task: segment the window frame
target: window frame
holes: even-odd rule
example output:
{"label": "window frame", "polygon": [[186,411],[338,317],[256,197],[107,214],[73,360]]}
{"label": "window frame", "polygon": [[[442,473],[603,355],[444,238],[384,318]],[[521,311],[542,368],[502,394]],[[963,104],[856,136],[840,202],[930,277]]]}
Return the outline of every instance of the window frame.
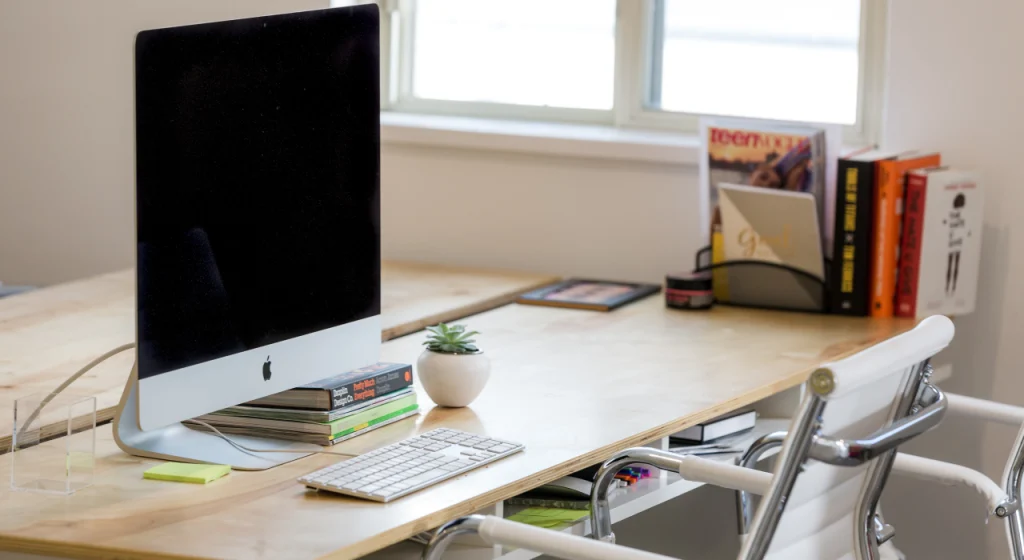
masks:
{"label": "window frame", "polygon": [[[419,98],[412,95],[414,26],[403,24],[415,18],[416,0],[378,0],[381,10],[381,38],[382,110],[435,115],[603,125],[622,128],[645,129],[696,135],[701,115],[647,108],[651,78],[649,74],[654,58],[661,54],[654,52],[656,11],[664,0],[616,0],[616,11],[613,108],[608,110],[543,107],[500,103],[455,101]],[[875,144],[880,136],[885,74],[886,9],[885,0],[861,0],[858,82],[858,105],[856,123],[843,126],[843,143],[847,145]]]}

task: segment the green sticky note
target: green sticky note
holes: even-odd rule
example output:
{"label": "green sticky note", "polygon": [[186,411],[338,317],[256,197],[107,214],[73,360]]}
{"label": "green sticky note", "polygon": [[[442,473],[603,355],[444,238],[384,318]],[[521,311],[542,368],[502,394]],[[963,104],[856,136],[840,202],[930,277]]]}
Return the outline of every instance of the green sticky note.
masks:
{"label": "green sticky note", "polygon": [[556,528],[566,525],[572,524],[589,515],[589,511],[585,510],[562,509],[556,508],[541,508],[528,508],[506,518],[510,520],[542,528]]}
{"label": "green sticky note", "polygon": [[231,469],[229,465],[199,464],[168,462],[149,469],[142,474],[145,479],[150,479],[201,484],[205,484],[227,475]]}

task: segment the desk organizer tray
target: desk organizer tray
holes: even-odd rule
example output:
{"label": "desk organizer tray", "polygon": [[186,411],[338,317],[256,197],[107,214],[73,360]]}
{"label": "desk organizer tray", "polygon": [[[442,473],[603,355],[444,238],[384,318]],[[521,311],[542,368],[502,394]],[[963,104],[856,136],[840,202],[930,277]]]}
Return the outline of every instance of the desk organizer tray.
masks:
{"label": "desk organizer tray", "polygon": [[[697,252],[695,272],[711,272],[717,303],[757,308],[823,313],[827,312],[827,279],[819,278],[805,271],[782,264],[758,260],[736,260],[710,264],[710,246]],[[824,270],[829,271],[827,260]]]}

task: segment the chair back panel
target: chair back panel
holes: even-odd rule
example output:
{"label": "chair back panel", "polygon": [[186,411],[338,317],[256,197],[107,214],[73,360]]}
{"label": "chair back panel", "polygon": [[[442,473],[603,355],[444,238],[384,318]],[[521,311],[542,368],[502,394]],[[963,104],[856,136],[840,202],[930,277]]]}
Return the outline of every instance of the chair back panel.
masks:
{"label": "chair back panel", "polygon": [[[811,400],[826,398],[817,420],[820,424],[820,434],[833,438],[854,439],[864,438],[890,425],[909,411],[909,399],[916,396],[922,365],[950,342],[953,332],[952,324],[946,317],[934,317],[925,320],[915,329],[842,360],[821,366],[830,371],[834,385],[819,398],[806,387],[801,410],[810,410]],[[846,556],[858,548],[857,538],[864,525],[857,512],[875,500],[879,490],[873,481],[883,480],[892,464],[885,455],[856,467],[838,466],[807,460],[785,499],[781,517],[772,522],[764,519],[774,513],[758,510],[748,540],[776,527],[765,557],[771,558],[833,560]],[[787,440],[765,503],[774,491],[775,504],[785,492],[780,474],[787,459],[786,447],[797,444]],[[794,418],[789,434],[808,433],[799,428],[814,415]],[[753,558],[752,548],[745,545],[740,558]],[[800,458],[790,452],[788,456],[791,465]]]}

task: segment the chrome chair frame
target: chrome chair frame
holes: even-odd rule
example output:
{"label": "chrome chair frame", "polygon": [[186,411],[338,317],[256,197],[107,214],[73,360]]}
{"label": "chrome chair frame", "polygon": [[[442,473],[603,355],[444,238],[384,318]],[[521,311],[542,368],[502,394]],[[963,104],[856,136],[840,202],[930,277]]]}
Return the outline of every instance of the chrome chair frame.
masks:
{"label": "chrome chair frame", "polygon": [[[891,426],[861,440],[850,441],[832,440],[817,435],[810,451],[810,458],[838,466],[855,466],[895,447],[935,426],[949,407],[947,396],[929,382],[932,372],[931,366],[925,364],[920,383],[921,388],[916,403],[911,409],[911,416],[903,417]],[[753,469],[765,453],[782,445],[787,435],[787,431],[777,431],[765,435],[754,441],[736,461],[737,466]],[[749,492],[736,490],[737,530],[742,540],[749,534],[754,512],[753,503]],[[885,523],[880,513],[873,510],[871,517],[876,544],[880,545],[891,539],[895,535],[894,527]],[[850,450],[861,450],[856,455]]]}
{"label": "chrome chair frame", "polygon": [[1021,488],[1024,483],[1024,408],[950,393],[947,395],[949,414],[960,416],[1017,427],[1018,433],[1014,447],[1005,468],[1002,486],[982,473],[964,466],[925,458],[900,455],[907,465],[898,471],[919,479],[949,485],[964,485],[976,491],[987,500],[990,514],[1007,521],[1007,538],[1014,560],[1024,560],[1024,507]]}
{"label": "chrome chair frame", "polygon": [[[893,537],[894,530],[876,514],[877,504],[892,464],[896,447],[934,427],[940,422],[947,408],[947,401],[942,392],[927,382],[930,374],[926,361],[912,367],[904,382],[891,424],[864,439],[848,440],[828,437],[820,434],[820,417],[834,388],[833,373],[827,369],[816,370],[806,384],[808,394],[802,401],[797,413],[796,430],[793,447],[782,451],[776,477],[782,488],[759,510],[773,512],[764,518],[765,528],[750,543],[742,558],[761,558],[765,555],[789,495],[804,462],[811,459],[837,466],[857,466],[876,459],[870,470],[868,500],[859,505],[858,518],[863,520],[862,532],[858,532],[857,548],[862,559],[878,559],[878,546]],[[620,453],[605,463],[596,475],[591,501],[592,537],[599,540],[614,543],[608,497],[615,474],[628,464],[645,464],[668,470],[677,470],[679,455],[645,448],[637,448]],[[775,432],[758,439],[740,459],[740,466],[750,468],[766,451],[783,445],[788,432]],[[741,535],[748,534],[753,516],[749,490],[737,490],[737,501],[740,511],[738,523]]]}

